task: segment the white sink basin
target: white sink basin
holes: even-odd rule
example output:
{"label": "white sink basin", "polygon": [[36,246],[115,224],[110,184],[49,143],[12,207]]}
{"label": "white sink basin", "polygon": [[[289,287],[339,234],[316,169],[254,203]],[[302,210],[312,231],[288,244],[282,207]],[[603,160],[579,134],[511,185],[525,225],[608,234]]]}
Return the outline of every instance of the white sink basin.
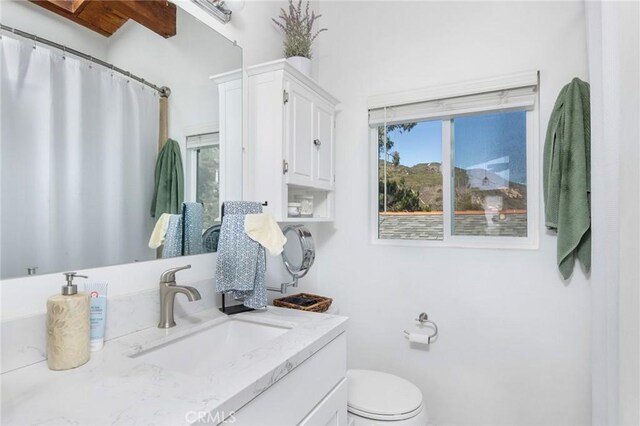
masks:
{"label": "white sink basin", "polygon": [[130,357],[164,368],[190,375],[199,376],[209,376],[240,357],[244,354],[289,331],[293,327],[285,325],[279,325],[234,318],[226,318],[221,321],[187,335],[143,351]]}

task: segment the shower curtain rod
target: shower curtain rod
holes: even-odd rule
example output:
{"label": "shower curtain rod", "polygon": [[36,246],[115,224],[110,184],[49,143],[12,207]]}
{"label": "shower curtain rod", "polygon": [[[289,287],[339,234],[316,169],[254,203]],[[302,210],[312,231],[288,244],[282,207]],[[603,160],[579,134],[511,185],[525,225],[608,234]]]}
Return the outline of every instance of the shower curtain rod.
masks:
{"label": "shower curtain rod", "polygon": [[165,86],[160,87],[148,81],[114,65],[106,62],[94,57],[52,41],[47,39],[41,38],[33,34],[22,31],[0,23],[0,29],[22,37],[33,40],[35,43],[39,43],[50,46],[63,51],[65,53],[69,53],[89,61],[93,62],[111,70],[119,73],[157,91],[161,97],[170,97],[171,89]]}

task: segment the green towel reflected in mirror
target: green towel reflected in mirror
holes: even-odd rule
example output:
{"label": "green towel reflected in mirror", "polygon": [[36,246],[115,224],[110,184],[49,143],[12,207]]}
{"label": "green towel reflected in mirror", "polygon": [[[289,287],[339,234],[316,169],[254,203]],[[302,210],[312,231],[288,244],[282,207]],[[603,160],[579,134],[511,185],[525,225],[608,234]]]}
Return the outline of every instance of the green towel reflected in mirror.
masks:
{"label": "green towel reflected in mirror", "polygon": [[174,214],[182,214],[182,204],[184,200],[184,177],[182,161],[179,143],[172,139],[168,139],[158,156],[155,169],[155,186],[150,213],[152,217],[159,218],[163,213]]}

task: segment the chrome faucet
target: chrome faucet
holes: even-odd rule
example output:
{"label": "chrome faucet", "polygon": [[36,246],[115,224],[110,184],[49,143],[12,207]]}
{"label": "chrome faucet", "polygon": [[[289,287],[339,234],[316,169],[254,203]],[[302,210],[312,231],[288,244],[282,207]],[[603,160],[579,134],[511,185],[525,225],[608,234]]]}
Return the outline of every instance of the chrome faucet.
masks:
{"label": "chrome faucet", "polygon": [[185,294],[190,302],[200,300],[201,296],[199,292],[196,288],[187,286],[176,286],[175,273],[179,271],[192,268],[190,264],[185,266],[170,269],[163,272],[160,279],[160,321],[157,328],[170,328],[176,325],[174,318],[174,307],[175,297],[177,293],[181,293]]}

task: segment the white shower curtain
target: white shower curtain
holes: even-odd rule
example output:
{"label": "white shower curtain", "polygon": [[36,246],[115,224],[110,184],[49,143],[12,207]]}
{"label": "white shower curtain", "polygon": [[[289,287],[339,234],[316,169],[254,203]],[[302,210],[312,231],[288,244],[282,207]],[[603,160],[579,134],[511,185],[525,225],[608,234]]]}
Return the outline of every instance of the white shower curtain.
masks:
{"label": "white shower curtain", "polygon": [[107,69],[49,48],[3,36],[0,42],[1,112],[1,279],[25,275],[27,267],[38,267],[38,274],[152,259],[156,253],[146,246],[154,223],[149,214],[158,137],[158,97],[154,91]]}

